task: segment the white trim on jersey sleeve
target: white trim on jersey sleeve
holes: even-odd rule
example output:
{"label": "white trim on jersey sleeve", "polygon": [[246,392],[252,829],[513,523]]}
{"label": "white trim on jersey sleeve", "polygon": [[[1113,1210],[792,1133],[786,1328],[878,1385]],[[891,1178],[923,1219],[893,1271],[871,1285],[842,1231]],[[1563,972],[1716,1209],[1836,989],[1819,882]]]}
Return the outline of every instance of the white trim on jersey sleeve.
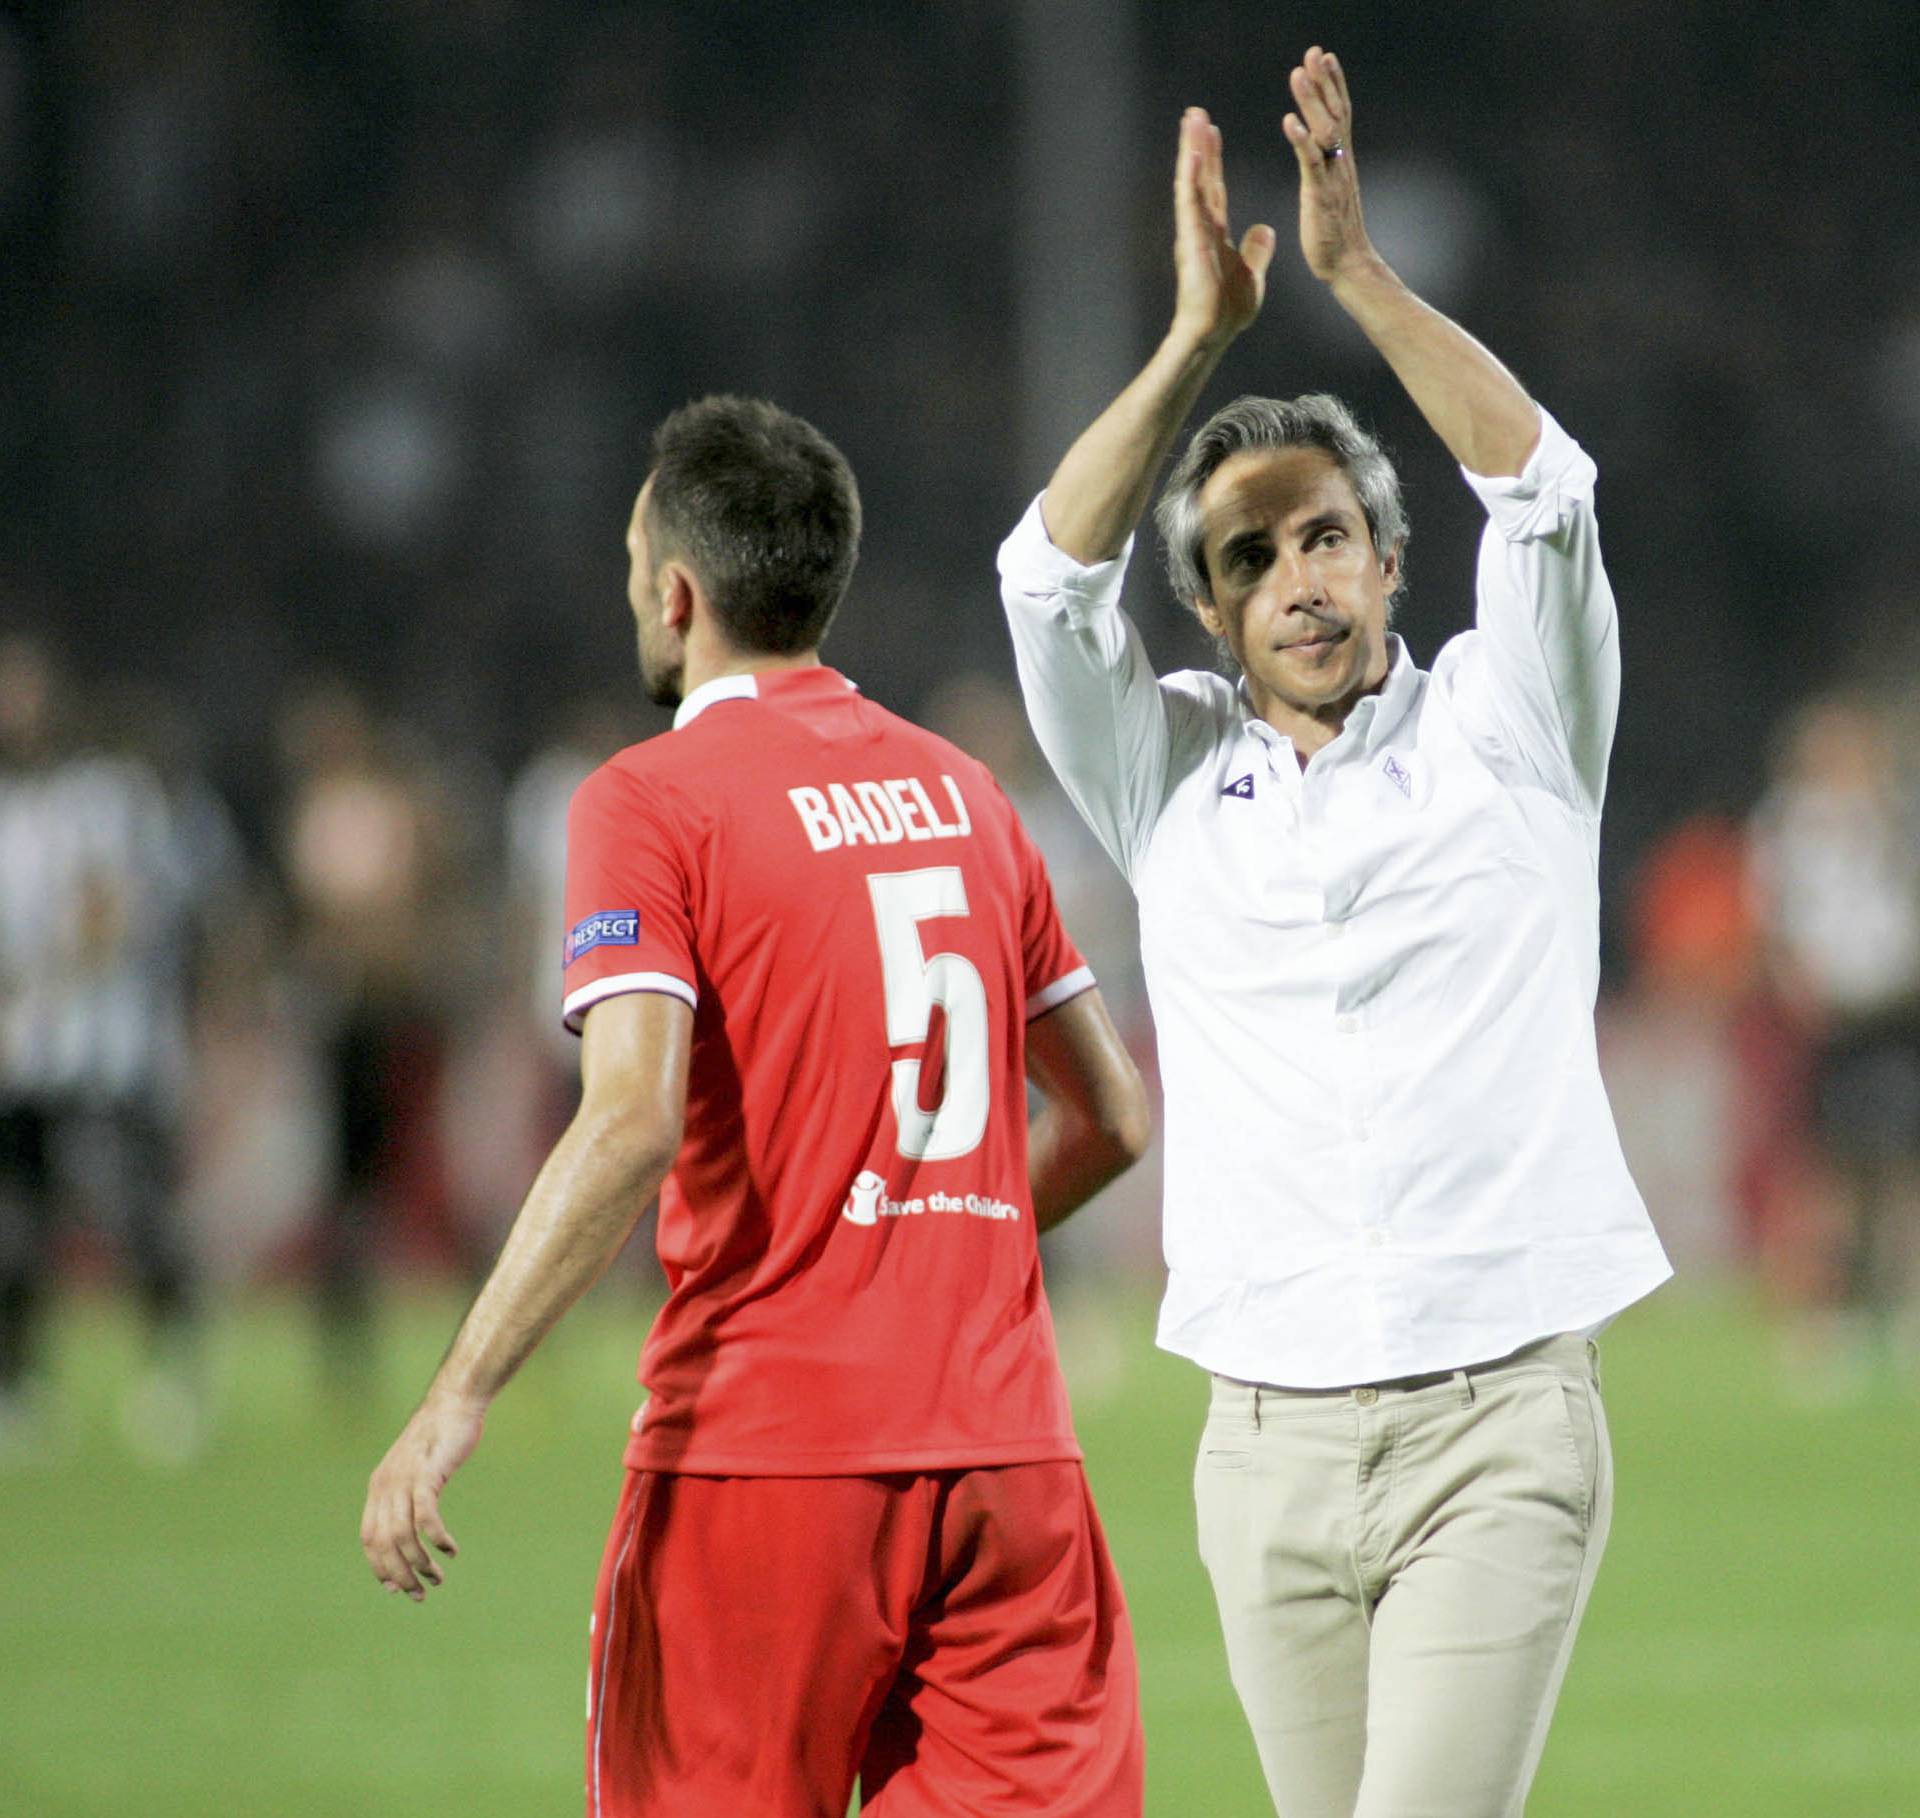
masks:
{"label": "white trim on jersey sleeve", "polygon": [[636,972],[610,976],[589,982],[569,994],[564,1001],[563,1017],[566,1028],[572,1033],[579,1034],[586,1011],[596,1004],[614,996],[643,992],[655,992],[675,996],[697,1009],[697,992],[692,985],[672,975],[658,972]]}
{"label": "white trim on jersey sleeve", "polygon": [[1090,967],[1082,965],[1043,988],[1027,1000],[1026,1020],[1031,1021],[1062,1003],[1095,987],[1097,981]]}

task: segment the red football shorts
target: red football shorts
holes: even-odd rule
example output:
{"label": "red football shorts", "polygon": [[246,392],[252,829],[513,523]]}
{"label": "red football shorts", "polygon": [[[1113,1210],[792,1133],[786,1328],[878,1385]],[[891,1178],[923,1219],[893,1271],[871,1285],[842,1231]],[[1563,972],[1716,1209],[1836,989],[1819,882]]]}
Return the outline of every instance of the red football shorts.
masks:
{"label": "red football shorts", "polygon": [[1143,1747],[1132,1636],[1121,1592],[1079,1463],[1063,1462],[862,1477],[721,1478],[629,1470],[600,1573],[592,1630],[586,1767],[588,1818],[844,1818],[857,1776],[865,1810],[882,1818],[977,1818],[1044,1813],[1056,1818],[1137,1818],[1143,1806]]}

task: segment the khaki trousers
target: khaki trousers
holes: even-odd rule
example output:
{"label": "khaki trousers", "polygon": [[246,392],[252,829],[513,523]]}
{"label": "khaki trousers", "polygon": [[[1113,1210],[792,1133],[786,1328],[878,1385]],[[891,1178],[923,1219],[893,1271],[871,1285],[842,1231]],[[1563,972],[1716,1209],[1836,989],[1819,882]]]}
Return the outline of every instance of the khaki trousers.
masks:
{"label": "khaki trousers", "polygon": [[1545,1339],[1493,1364],[1399,1382],[1325,1391],[1277,1389],[1217,1377],[1195,1472],[1200,1549],[1218,1599],[1232,1680],[1246,1712],[1279,1818],[1511,1818],[1522,1811],[1608,1529],[1613,1495],[1610,1445],[1598,1388],[1597,1347],[1580,1337]]}

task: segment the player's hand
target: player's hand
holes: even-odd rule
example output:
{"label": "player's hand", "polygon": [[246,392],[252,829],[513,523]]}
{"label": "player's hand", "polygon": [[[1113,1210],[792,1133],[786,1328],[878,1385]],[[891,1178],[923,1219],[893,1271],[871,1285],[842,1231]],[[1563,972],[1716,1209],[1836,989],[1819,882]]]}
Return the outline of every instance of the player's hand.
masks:
{"label": "player's hand", "polygon": [[473,1403],[430,1396],[415,1413],[370,1478],[360,1534],[363,1551],[375,1575],[387,1589],[423,1602],[428,1588],[442,1584],[445,1575],[430,1547],[451,1559],[458,1547],[441,1520],[438,1496],[451,1476],[472,1452],[481,1435],[485,1409]]}
{"label": "player's hand", "polygon": [[1286,114],[1282,128],[1295,153],[1300,173],[1299,233],[1303,255],[1311,272],[1327,283],[1375,257],[1362,216],[1352,136],[1352,108],[1344,74],[1334,54],[1314,47],[1291,73],[1289,83],[1298,111]]}
{"label": "player's hand", "polygon": [[1198,342],[1217,345],[1235,338],[1258,314],[1264,297],[1265,277],[1275,246],[1275,232],[1267,225],[1251,226],[1237,244],[1230,233],[1222,157],[1222,136],[1203,108],[1189,108],[1182,120],[1174,183],[1176,296],[1175,332]]}

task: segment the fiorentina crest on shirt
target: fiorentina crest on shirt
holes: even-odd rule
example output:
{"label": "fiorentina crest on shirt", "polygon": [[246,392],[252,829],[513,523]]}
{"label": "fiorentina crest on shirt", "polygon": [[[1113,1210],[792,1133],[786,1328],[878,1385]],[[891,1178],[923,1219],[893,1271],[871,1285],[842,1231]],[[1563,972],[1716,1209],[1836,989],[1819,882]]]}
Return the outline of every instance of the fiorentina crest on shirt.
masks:
{"label": "fiorentina crest on shirt", "polygon": [[1249,772],[1236,779],[1221,790],[1222,796],[1244,799],[1252,799],[1254,795],[1253,775]]}
{"label": "fiorentina crest on shirt", "polygon": [[1382,766],[1383,773],[1405,798],[1411,800],[1412,784],[1412,775],[1393,753],[1388,753]]}

